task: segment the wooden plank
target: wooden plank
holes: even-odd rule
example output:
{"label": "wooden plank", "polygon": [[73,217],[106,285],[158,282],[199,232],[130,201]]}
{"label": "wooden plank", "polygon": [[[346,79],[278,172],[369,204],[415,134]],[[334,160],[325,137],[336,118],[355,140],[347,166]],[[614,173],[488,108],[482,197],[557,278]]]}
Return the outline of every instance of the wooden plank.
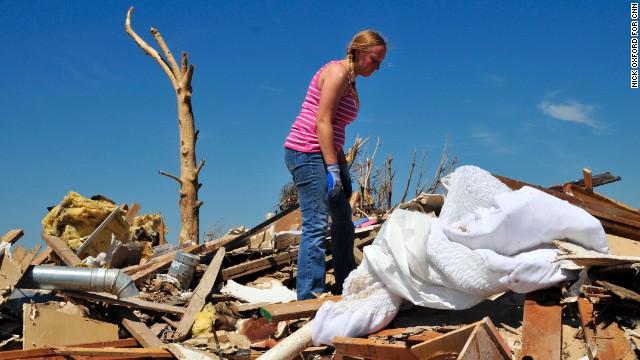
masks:
{"label": "wooden plank", "polygon": [[88,343],[69,345],[66,347],[79,347],[89,348],[112,347],[117,348],[136,347],[139,345],[136,339],[132,338],[127,338],[125,339],[121,339],[110,341],[103,341]]}
{"label": "wooden plank", "polygon": [[86,292],[74,291],[64,291],[64,295],[74,298],[79,298],[91,301],[98,301],[117,305],[144,309],[164,313],[168,313],[182,315],[186,312],[186,308],[175,306],[165,304],[142,300],[134,297],[125,299],[118,299],[116,295],[105,293]]}
{"label": "wooden plank", "polygon": [[23,230],[21,229],[12,229],[14,230],[9,230],[3,237],[2,235],[1,241],[6,242],[13,244],[19,240],[24,234]]}
{"label": "wooden plank", "polygon": [[606,360],[627,360],[636,359],[634,352],[631,348],[630,343],[625,339],[624,332],[616,323],[614,315],[609,311],[599,311],[594,315],[595,306],[587,299],[580,297],[578,300],[578,305],[587,352],[589,359]]}
{"label": "wooden plank", "polygon": [[46,261],[53,251],[52,251],[51,247],[47,246],[41,253],[37,255],[37,257],[33,260],[31,264],[34,265],[40,265]]}
{"label": "wooden plank", "polygon": [[40,357],[44,357],[55,356],[53,349],[49,348],[37,348],[39,349],[20,350],[0,351],[0,360],[8,360],[23,359]]}
{"label": "wooden plank", "polygon": [[294,205],[281,211],[269,219],[255,226],[247,232],[245,236],[249,237],[266,229],[274,223],[274,231],[277,232],[290,230],[293,228],[299,229],[302,223],[301,216],[298,204]]}
{"label": "wooden plank", "polygon": [[[227,235],[218,239],[207,242],[203,244],[189,246],[181,250],[189,253],[198,255],[207,254],[217,250],[222,247],[225,247],[239,238],[241,235]],[[164,254],[139,265],[132,266],[122,269],[127,274],[133,277],[135,274],[154,266],[161,264],[166,264],[168,267],[175,257],[176,251],[171,251],[171,252]],[[148,277],[155,275],[154,274]]]}
{"label": "wooden plank", "polygon": [[603,195],[597,192],[587,193],[585,189],[576,185],[569,185],[566,189],[566,193],[570,192],[572,196],[579,198],[587,198],[598,201],[604,202],[609,204],[631,212],[633,213],[640,214],[640,209],[632,207],[626,204],[619,201]]}
{"label": "wooden plank", "polygon": [[116,310],[116,314],[120,320],[121,325],[125,327],[133,337],[137,340],[139,344],[145,348],[161,348],[164,344],[145,324],[141,322],[133,312],[133,311],[125,307],[113,306]]}
{"label": "wooden plank", "polygon": [[612,255],[603,254],[593,250],[588,250],[578,245],[566,241],[554,240],[553,244],[563,252],[557,255],[555,260],[572,260],[575,264],[583,266],[611,266],[625,264],[631,264],[640,262],[640,257],[636,257]]}
{"label": "wooden plank", "polygon": [[353,251],[356,265],[359,266],[362,262],[364,259],[364,255],[363,253],[358,247],[354,246]]}
{"label": "wooden plank", "polygon": [[17,245],[14,249],[12,253],[12,260],[17,263],[20,263],[24,257],[27,253],[27,252],[26,248],[21,245]]}
{"label": "wooden plank", "polygon": [[158,243],[159,245],[163,245],[166,243],[165,238],[165,231],[163,218],[164,217],[160,216],[160,223],[158,231],[159,233],[159,238]]}
{"label": "wooden plank", "polygon": [[593,188],[592,175],[591,170],[587,168],[584,168],[583,171],[584,184],[584,188],[588,193],[592,193],[593,192]]}
{"label": "wooden plank", "polygon": [[[42,348],[23,350],[0,351],[0,360],[28,359],[32,359],[40,357],[45,357],[49,360],[58,359],[58,358],[65,359],[64,357],[56,357],[54,349],[49,347],[47,348]],[[119,348],[134,347],[138,346],[138,342],[132,338],[122,339],[111,341],[102,341],[98,342],[74,345],[67,346],[67,348],[81,347],[84,348],[101,348],[106,347]]]}
{"label": "wooden plank", "polygon": [[631,290],[621,286],[607,282],[608,281],[596,280],[596,284],[601,286],[610,291],[618,297],[623,300],[629,300],[635,302],[636,304],[640,304],[640,294],[637,293]]}
{"label": "wooden plank", "polygon": [[153,358],[172,358],[174,357],[172,353],[162,348],[117,348],[113,347],[95,348],[88,348],[60,346],[61,347],[53,347],[54,354],[68,356],[78,355],[77,356],[107,357],[134,358],[148,357]]}
{"label": "wooden plank", "polygon": [[339,301],[342,296],[331,296],[333,297],[328,297],[313,299],[299,301],[286,303],[270,304],[260,307],[260,312],[269,322],[297,319],[307,317],[313,317],[325,301]]}
{"label": "wooden plank", "polygon": [[5,253],[1,255],[0,264],[0,307],[10,296],[15,286],[21,278],[22,275],[19,269],[19,265],[9,259],[9,254]]}
{"label": "wooden plank", "polygon": [[31,264],[33,260],[42,247],[42,244],[38,244],[38,245],[34,247],[31,251],[24,256],[19,265],[19,270],[20,268],[21,273],[24,273]]}
{"label": "wooden plank", "polygon": [[133,202],[129,208],[129,209],[126,216],[126,220],[129,225],[132,225],[135,218],[137,216],[140,209],[140,205],[135,202]]}
{"label": "wooden plank", "polygon": [[[486,321],[482,321],[474,330],[458,356],[458,359],[471,360],[479,360],[492,359],[496,360],[500,359],[505,360],[509,360],[512,358],[511,350],[507,348],[506,351],[495,337],[497,335],[499,339],[502,339],[497,332],[493,325],[489,325]],[[535,359],[547,359],[545,358],[532,358]]]}
{"label": "wooden plank", "polygon": [[201,279],[192,296],[187,307],[187,311],[179,323],[174,335],[173,340],[177,342],[184,340],[189,333],[194,322],[196,314],[203,310],[207,297],[211,292],[219,273],[225,253],[225,249],[221,247],[215,255]]}
{"label": "wooden plank", "polygon": [[479,321],[442,335],[442,336],[422,342],[411,347],[411,351],[414,356],[420,359],[428,359],[428,358],[440,356],[444,358],[447,356],[457,356],[462,350],[469,337],[470,337],[474,330],[481,322]]}
{"label": "wooden plank", "polygon": [[0,306],[8,299],[12,292],[12,291],[21,279],[25,271],[41,247],[42,245],[40,244],[35,247],[30,252],[20,256],[20,261],[15,260],[9,260],[8,254],[3,254],[0,260],[0,291]]}
{"label": "wooden plank", "polygon": [[[154,263],[149,267],[141,271],[136,272],[135,274],[131,275],[131,277],[135,284],[139,285],[145,281],[153,277],[158,273],[167,270],[171,264],[172,259],[170,262],[164,261],[159,261]],[[175,257],[175,253],[174,253],[172,258]]]}
{"label": "wooden plank", "polygon": [[66,243],[58,237],[49,234],[41,233],[41,237],[49,246],[60,258],[67,266],[73,266],[82,263],[81,259],[68,247]]}
{"label": "wooden plank", "polygon": [[431,331],[423,330],[421,331],[417,328],[392,328],[390,329],[385,329],[367,336],[369,338],[373,338],[388,339],[392,338],[405,341],[418,343],[430,340],[444,335],[440,332]]}
{"label": "wooden plank", "polygon": [[562,353],[562,308],[559,303],[559,293],[557,289],[547,289],[526,294],[524,306],[522,332],[522,347],[520,355],[520,359],[539,359],[560,360]]}
{"label": "wooden plank", "polygon": [[290,250],[265,257],[226,268],[222,272],[223,279],[226,280],[232,279],[251,274],[285,264],[289,264],[297,260],[298,248],[295,248]]}
{"label": "wooden plank", "polygon": [[368,339],[341,337],[334,337],[333,344],[337,358],[346,356],[359,358],[385,360],[416,360],[421,359],[412,353],[411,349],[404,341],[398,341],[390,342],[386,340],[376,339]]}
{"label": "wooden plank", "polygon": [[501,355],[506,359],[512,359],[513,355],[511,348],[507,344],[504,338],[500,334],[499,330],[495,326],[488,316],[483,319],[482,325],[487,331],[487,333],[490,337],[498,349]]}
{"label": "wooden plank", "polygon": [[[620,181],[622,177],[612,175],[609,171],[601,174],[595,175],[592,176],[592,182],[594,187],[603,185],[614,182]],[[567,185],[577,186],[584,187],[584,179],[579,179],[574,181],[565,183],[562,185],[556,185],[549,187],[550,190],[557,191],[562,191],[563,187]]]}

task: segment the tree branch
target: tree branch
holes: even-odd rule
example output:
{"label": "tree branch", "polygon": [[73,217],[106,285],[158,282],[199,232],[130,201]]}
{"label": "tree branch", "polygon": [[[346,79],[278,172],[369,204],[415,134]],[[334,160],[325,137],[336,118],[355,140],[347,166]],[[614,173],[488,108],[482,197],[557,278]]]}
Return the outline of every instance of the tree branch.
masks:
{"label": "tree branch", "polygon": [[180,69],[177,64],[173,56],[166,43],[157,29],[153,28],[152,27],[151,32],[156,40],[156,41],[162,50],[173,73],[174,77],[179,77],[180,73]]}
{"label": "tree branch", "polygon": [[194,69],[195,68],[193,64],[190,64],[184,77],[183,84],[191,89],[191,85]]}
{"label": "tree branch", "polygon": [[[133,6],[128,10],[125,26],[126,31],[145,53],[153,58],[162,68],[168,76],[174,87],[176,90],[178,87],[177,81],[171,70],[164,59],[160,56],[158,52],[149,45],[141,38],[134,32],[130,24],[130,20],[133,9]],[[152,33],[154,30],[152,28]]]}
{"label": "tree branch", "polygon": [[181,184],[182,184],[182,180],[176,176],[165,172],[161,170],[159,172],[160,175],[163,175],[174,179],[180,183]]}
{"label": "tree branch", "polygon": [[205,159],[203,157],[200,162],[198,166],[195,171],[194,177],[196,179],[205,163]]}
{"label": "tree branch", "polygon": [[409,186],[411,182],[412,174],[415,166],[416,160],[416,153],[417,149],[414,148],[413,157],[407,182],[403,195],[400,201],[400,203],[404,203],[405,199],[407,195]]}

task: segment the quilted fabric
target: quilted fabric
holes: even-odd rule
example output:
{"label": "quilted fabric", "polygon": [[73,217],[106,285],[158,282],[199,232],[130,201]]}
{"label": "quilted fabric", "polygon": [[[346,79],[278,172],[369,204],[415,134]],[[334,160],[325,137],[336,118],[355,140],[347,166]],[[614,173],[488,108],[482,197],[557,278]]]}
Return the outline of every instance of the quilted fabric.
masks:
{"label": "quilted fabric", "polygon": [[556,251],[552,244],[552,240],[563,239],[603,253],[610,253],[604,231],[599,221],[581,209],[529,186],[513,192],[486,171],[475,166],[462,166],[444,180],[445,201],[439,218],[432,218],[426,214],[398,209],[385,222],[373,244],[364,249],[365,260],[349,277],[344,287],[344,296],[341,301],[325,303],[318,312],[312,334],[314,344],[330,344],[333,336],[360,336],[382,329],[396,316],[399,306],[398,298],[420,306],[452,310],[470,308],[492,295],[509,290],[522,293],[549,287],[577,277],[577,272],[561,269],[559,262],[554,262]]}

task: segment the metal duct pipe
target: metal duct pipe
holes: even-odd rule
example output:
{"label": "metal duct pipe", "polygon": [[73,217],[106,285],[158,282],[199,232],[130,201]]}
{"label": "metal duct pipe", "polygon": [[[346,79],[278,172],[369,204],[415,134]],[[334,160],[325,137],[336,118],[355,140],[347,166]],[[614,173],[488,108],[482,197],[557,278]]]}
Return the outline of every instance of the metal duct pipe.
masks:
{"label": "metal duct pipe", "polygon": [[140,293],[135,285],[132,278],[119,269],[86,268],[78,267],[56,266],[48,266],[36,265],[28,268],[22,277],[17,287],[36,289],[57,290],[70,290],[81,291],[104,292],[110,293],[115,295],[119,298],[126,298],[136,296]]}

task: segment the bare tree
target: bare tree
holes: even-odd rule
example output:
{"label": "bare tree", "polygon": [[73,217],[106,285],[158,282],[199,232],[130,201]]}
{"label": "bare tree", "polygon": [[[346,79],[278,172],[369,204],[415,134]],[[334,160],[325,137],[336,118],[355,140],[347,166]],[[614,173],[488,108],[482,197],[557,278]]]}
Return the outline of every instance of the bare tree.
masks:
{"label": "bare tree", "polygon": [[195,147],[198,134],[195,130],[195,126],[191,103],[192,86],[191,85],[194,68],[193,64],[188,64],[187,54],[183,51],[181,68],[179,67],[164,40],[158,31],[152,27],[151,32],[163,53],[164,58],[133,31],[130,24],[133,7],[128,10],[125,26],[126,31],[147,55],[151,56],[161,67],[170,79],[176,93],[178,108],[178,121],[180,141],[180,177],[161,171],[159,173],[175,180],[180,184],[179,201],[182,227],[179,236],[180,244],[192,242],[199,243],[199,209],[203,204],[198,198],[198,191],[202,184],[198,183],[198,175],[204,165],[204,158],[197,165]]}

